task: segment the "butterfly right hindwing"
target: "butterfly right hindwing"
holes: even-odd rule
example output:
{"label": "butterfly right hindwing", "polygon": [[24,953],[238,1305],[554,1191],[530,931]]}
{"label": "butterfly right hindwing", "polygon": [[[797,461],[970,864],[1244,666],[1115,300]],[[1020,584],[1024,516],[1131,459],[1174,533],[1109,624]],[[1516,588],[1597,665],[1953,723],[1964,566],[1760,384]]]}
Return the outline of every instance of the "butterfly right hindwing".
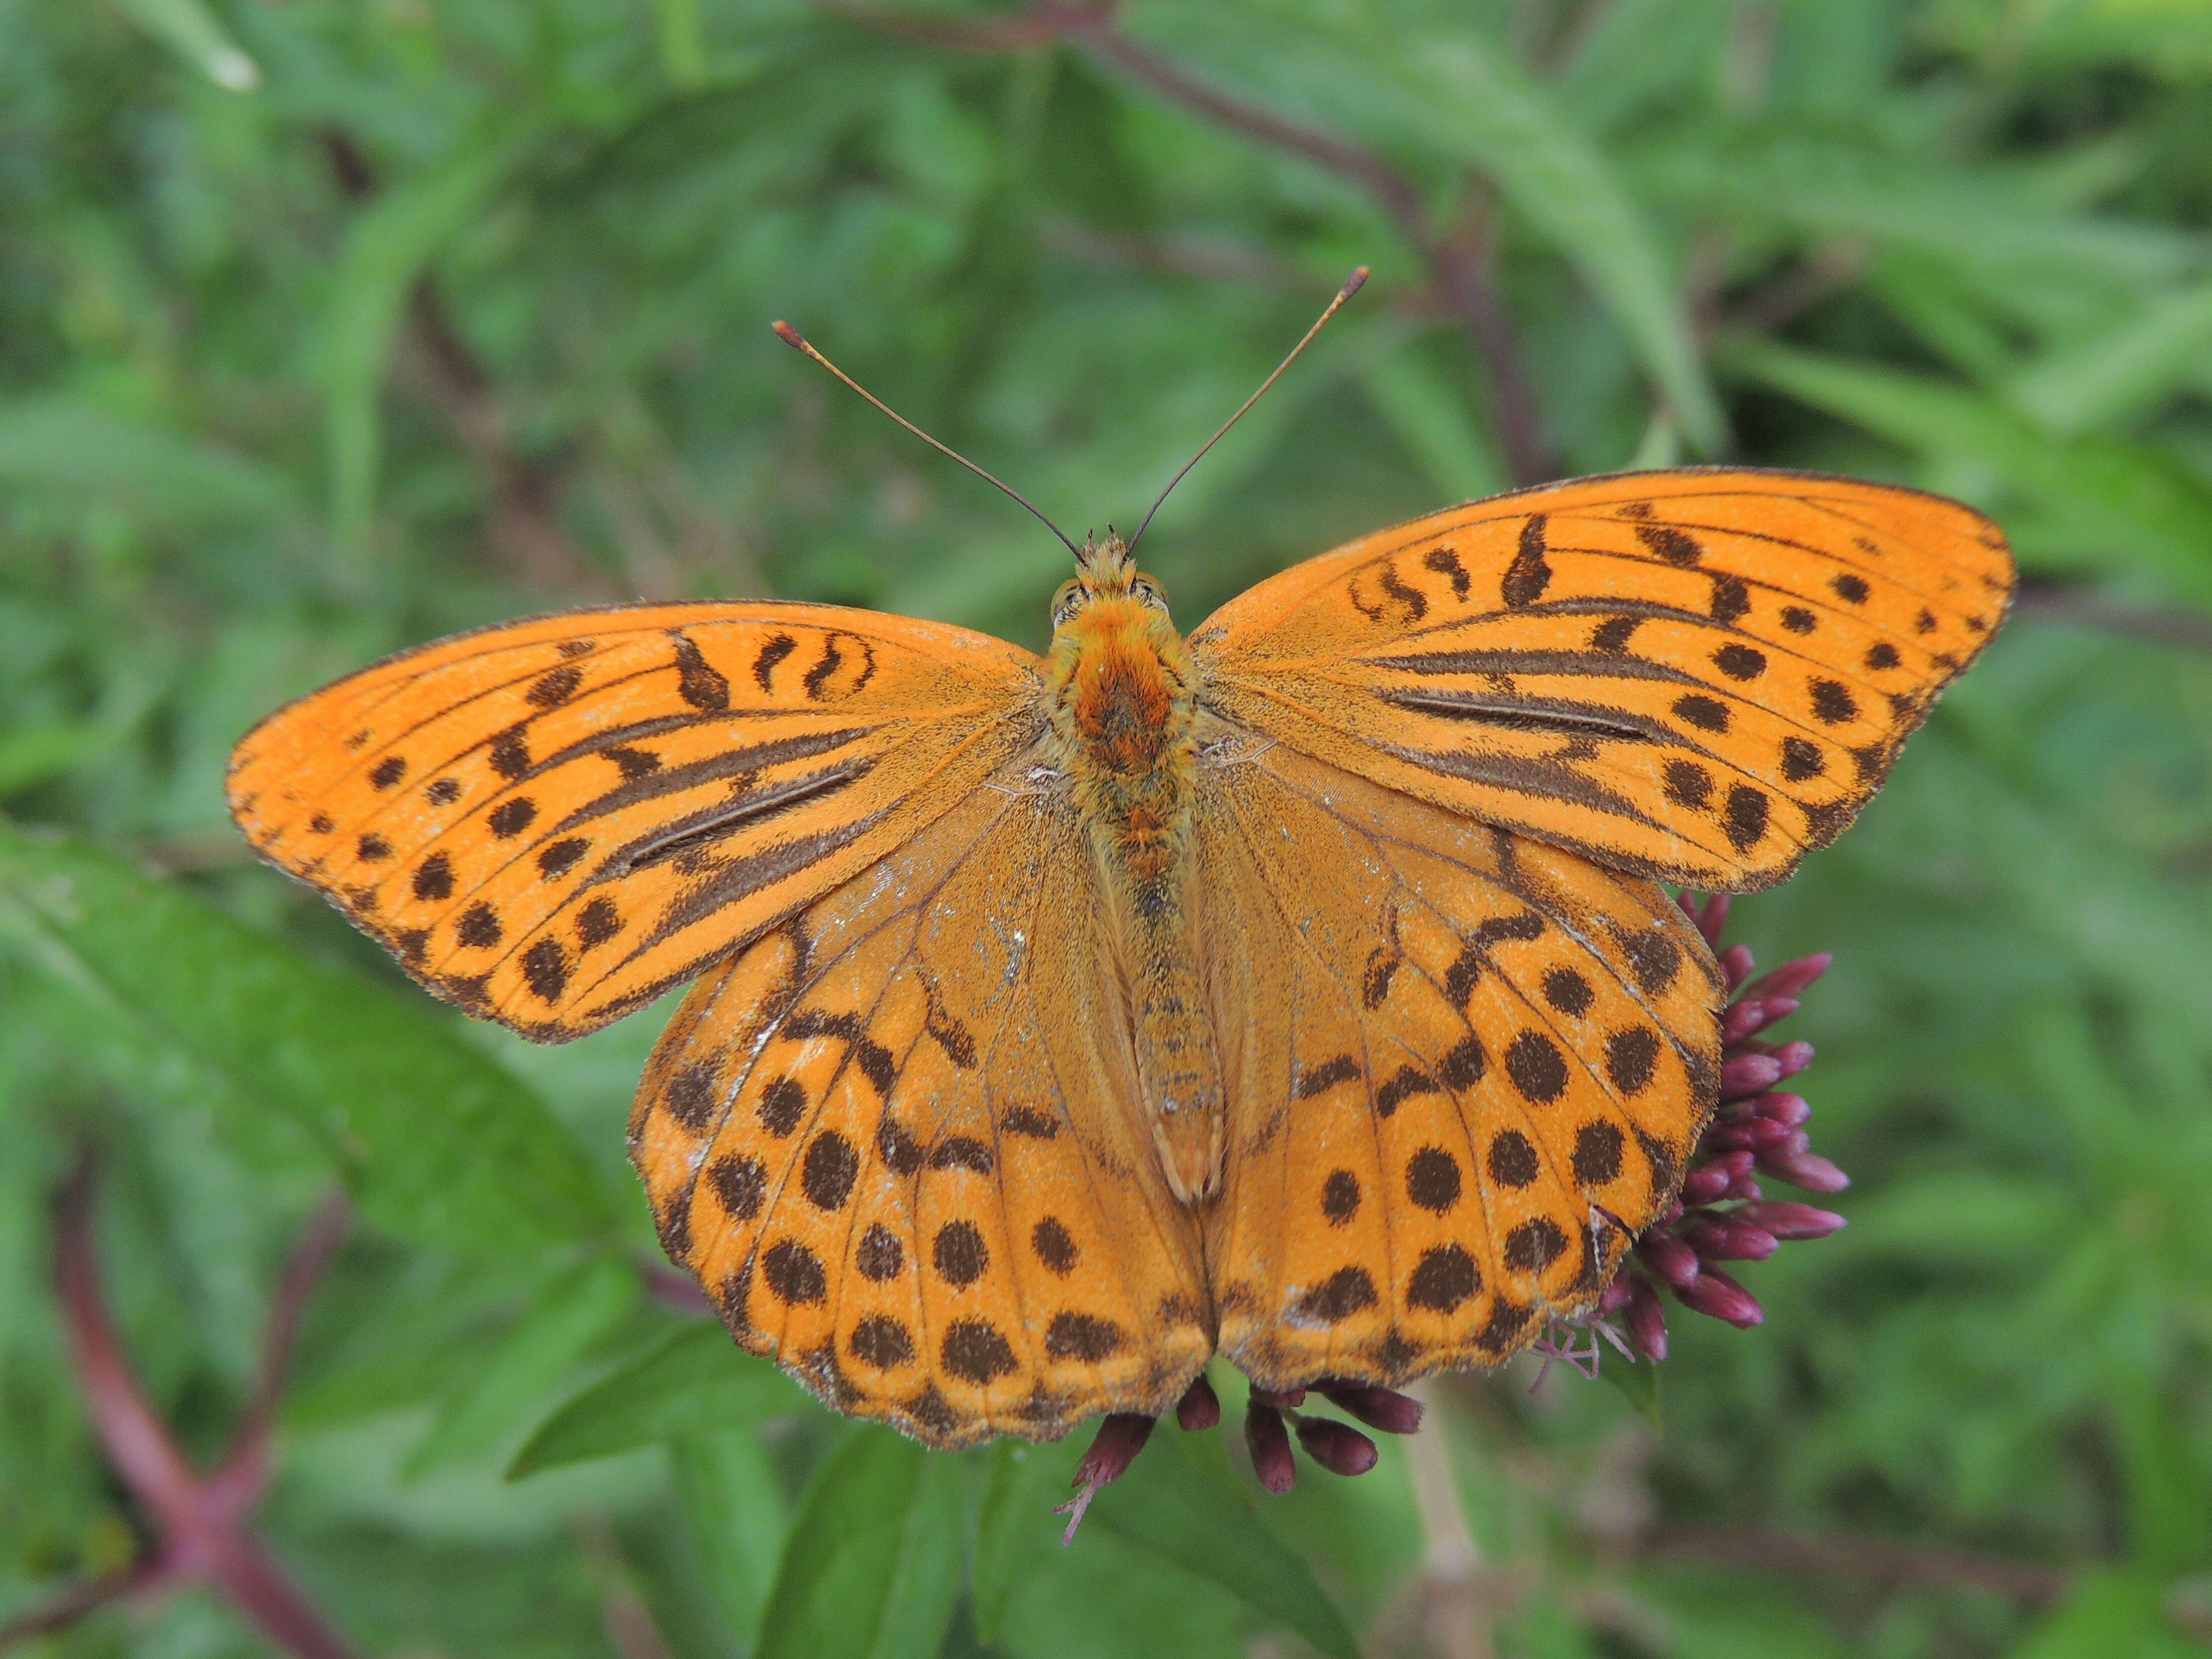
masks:
{"label": "butterfly right hindwing", "polygon": [[1265,1388],[1289,1389],[1328,1376],[1393,1385],[1441,1368],[1498,1365],[1557,1315],[1587,1310],[1631,1242],[1671,1200],[1717,1094],[1719,972],[1703,941],[1660,888],[1386,790],[1277,745],[1201,772],[1198,831],[1206,974],[1222,1030],[1230,1113],[1226,1188],[1206,1223],[1223,1352]]}

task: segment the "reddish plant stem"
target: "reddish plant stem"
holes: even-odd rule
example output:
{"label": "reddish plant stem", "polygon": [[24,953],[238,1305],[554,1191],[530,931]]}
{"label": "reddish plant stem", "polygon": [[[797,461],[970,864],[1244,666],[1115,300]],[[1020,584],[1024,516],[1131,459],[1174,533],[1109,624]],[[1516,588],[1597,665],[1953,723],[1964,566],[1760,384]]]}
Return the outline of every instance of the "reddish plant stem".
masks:
{"label": "reddish plant stem", "polygon": [[57,1195],[54,1206],[56,1296],[88,1417],[112,1468],[153,1523],[160,1541],[150,1556],[128,1571],[88,1581],[0,1629],[0,1648],[62,1630],[115,1599],[155,1595],[191,1581],[215,1584],[281,1649],[302,1659],[353,1659],[353,1651],[277,1565],[252,1530],[248,1521],[266,1486],[275,1407],[307,1301],[344,1230],[350,1212],[342,1195],[321,1205],[287,1264],[264,1334],[258,1376],[231,1449],[210,1475],[196,1471],[141,1389],[117,1336],[100,1279],[90,1230],[96,1160],[87,1148]]}
{"label": "reddish plant stem", "polygon": [[977,26],[823,2],[823,11],[885,34],[949,50],[1002,53],[1069,40],[1088,47],[1132,80],[1215,125],[1298,156],[1358,185],[1373,198],[1429,267],[1437,290],[1488,362],[1492,422],[1516,484],[1540,483],[1557,475],[1557,466],[1544,441],[1530,378],[1508,313],[1489,279],[1483,239],[1441,232],[1433,222],[1419,187],[1380,155],[1353,141],[1282,116],[1212,87],[1176,63],[1117,32],[1112,7],[1042,0],[1011,17]]}

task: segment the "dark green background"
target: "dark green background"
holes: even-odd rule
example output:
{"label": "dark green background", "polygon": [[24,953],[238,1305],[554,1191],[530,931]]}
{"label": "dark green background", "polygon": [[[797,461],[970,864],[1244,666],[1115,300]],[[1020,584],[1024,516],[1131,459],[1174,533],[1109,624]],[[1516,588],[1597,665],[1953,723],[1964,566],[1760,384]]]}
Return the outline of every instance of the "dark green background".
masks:
{"label": "dark green background", "polygon": [[[950,30],[871,28],[796,4],[655,0],[0,0],[0,1620],[131,1557],[137,1521],[91,1439],[52,1311],[47,1199],[82,1139],[105,1148],[97,1236],[135,1363],[196,1456],[223,1445],[285,1248],[335,1176],[362,1214],[311,1312],[264,1530],[339,1628],[376,1655],[1143,1655],[1346,1652],[1582,1656],[2184,1654],[2212,1627],[2212,9],[2195,0],[1624,0],[1139,4],[1057,40],[1051,14],[939,11]],[[1720,457],[1891,477],[1960,495],[2008,527],[2031,583],[2013,620],[1842,844],[1738,915],[1764,959],[1832,949],[1838,966],[1787,1033],[1817,1040],[1815,1143],[1854,1172],[1848,1231],[1744,1272],[1770,1316],[1751,1334],[1677,1314],[1660,1435],[1614,1390],[1529,1372],[1440,1384],[1433,1429],[1369,1477],[1255,1500],[1223,1438],[1164,1434],[1066,1553],[1048,1513],[1076,1448],[940,1458],[834,1421],[639,1292],[650,1229],[620,1149],[628,1095],[659,1017],[537,1052],[433,1005],[307,893],[250,864],[222,811],[223,755],[259,713],[380,653],[469,624],[616,596],[803,595],[954,619],[1036,644],[1065,553],[1017,508],[897,432],[769,334],[787,315],[866,383],[1069,524],[1123,526],[1360,262],[1371,285],[1162,513],[1145,550],[1188,627],[1243,585],[1348,534],[1540,474]],[[183,1658],[260,1650],[223,1603],[198,1592],[84,1623],[50,1651]]]}

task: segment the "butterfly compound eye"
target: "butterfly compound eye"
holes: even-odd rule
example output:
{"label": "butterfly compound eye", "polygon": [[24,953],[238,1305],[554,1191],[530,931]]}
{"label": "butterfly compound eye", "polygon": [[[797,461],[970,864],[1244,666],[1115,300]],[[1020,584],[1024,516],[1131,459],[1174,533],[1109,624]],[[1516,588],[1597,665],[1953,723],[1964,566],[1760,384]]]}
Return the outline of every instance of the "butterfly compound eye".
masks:
{"label": "butterfly compound eye", "polygon": [[1080,584],[1075,580],[1072,580],[1063,583],[1054,595],[1050,609],[1051,625],[1056,629],[1066,623],[1079,607],[1081,601]]}
{"label": "butterfly compound eye", "polygon": [[1168,609],[1168,604],[1163,589],[1151,578],[1140,575],[1133,581],[1132,591],[1139,602],[1149,607],[1165,612]]}

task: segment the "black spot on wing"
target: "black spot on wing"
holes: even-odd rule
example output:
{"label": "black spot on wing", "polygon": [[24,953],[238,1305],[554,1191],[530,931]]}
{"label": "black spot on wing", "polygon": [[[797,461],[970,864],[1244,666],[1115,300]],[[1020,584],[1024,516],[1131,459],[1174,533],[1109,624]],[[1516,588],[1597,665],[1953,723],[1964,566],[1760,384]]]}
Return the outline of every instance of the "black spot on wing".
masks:
{"label": "black spot on wing", "polygon": [[1507,608],[1522,609],[1536,603],[1548,586],[1553,574],[1547,560],[1546,514],[1533,514],[1521,532],[1516,554],[1501,580],[1501,597]]}
{"label": "black spot on wing", "polygon": [[729,704],[729,689],[726,678],[709,664],[696,643],[679,631],[672,631],[678,676],[678,694],[684,702],[701,712],[717,713],[727,710]]}
{"label": "black spot on wing", "polygon": [[1464,600],[1469,593],[1470,578],[1453,548],[1446,546],[1431,550],[1424,556],[1422,562],[1425,568],[1448,577],[1455,599]]}
{"label": "black spot on wing", "polygon": [[773,671],[796,648],[796,641],[789,634],[773,635],[764,641],[755,659],[751,671],[754,680],[763,692],[773,693]]}

